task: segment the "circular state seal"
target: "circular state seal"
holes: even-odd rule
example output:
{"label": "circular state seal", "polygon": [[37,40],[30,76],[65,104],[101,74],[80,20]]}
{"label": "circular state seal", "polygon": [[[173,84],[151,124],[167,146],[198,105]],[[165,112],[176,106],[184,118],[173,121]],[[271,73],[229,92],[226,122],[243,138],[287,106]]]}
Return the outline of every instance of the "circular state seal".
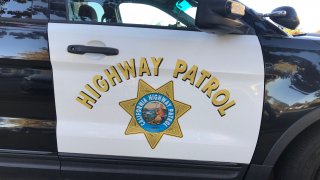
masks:
{"label": "circular state seal", "polygon": [[149,132],[156,133],[162,132],[168,129],[172,124],[175,118],[175,109],[173,104],[171,100],[166,96],[162,94],[156,93],[150,93],[152,94],[143,95],[145,96],[141,97],[136,105],[135,110],[135,118],[137,122],[144,130]]}

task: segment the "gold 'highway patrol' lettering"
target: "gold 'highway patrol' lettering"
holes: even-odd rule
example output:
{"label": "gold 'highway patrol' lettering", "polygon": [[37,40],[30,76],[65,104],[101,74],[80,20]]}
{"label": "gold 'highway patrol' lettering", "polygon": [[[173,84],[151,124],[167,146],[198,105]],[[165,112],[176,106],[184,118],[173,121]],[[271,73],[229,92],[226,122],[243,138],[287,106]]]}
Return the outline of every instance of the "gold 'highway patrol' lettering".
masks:
{"label": "gold 'highway patrol' lettering", "polygon": [[[145,76],[159,76],[159,70],[160,66],[163,61],[162,57],[157,58],[152,56],[148,61],[145,57],[141,57],[139,61],[137,61],[133,58],[128,61],[124,61],[123,63],[119,63],[115,66],[111,66],[103,71],[103,74],[96,75],[92,78],[92,82],[85,85],[84,88],[86,90],[81,91],[76,99],[80,103],[85,107],[89,109],[92,109],[97,100],[101,98],[101,94],[109,91],[113,87],[123,82],[123,80],[130,80],[130,78],[133,78]],[[237,103],[233,100],[230,100],[230,92],[226,89],[220,89],[220,81],[214,76],[209,72],[204,69],[200,71],[199,70],[198,66],[194,65],[189,68],[187,63],[183,60],[178,59],[173,73],[173,77],[177,79],[180,75],[182,80],[186,82],[188,81],[191,85],[196,87],[210,99],[213,106],[218,107],[218,111],[221,117],[226,116],[226,110],[234,106]],[[199,76],[198,70],[201,73],[200,77],[196,77]]]}
{"label": "gold 'highway patrol' lettering", "polygon": [[234,100],[230,100],[230,93],[227,89],[218,90],[220,86],[220,84],[219,80],[206,70],[202,70],[200,78],[196,81],[197,74],[198,70],[198,67],[194,65],[188,71],[188,66],[186,62],[183,60],[177,60],[175,69],[173,73],[173,78],[178,78],[179,74],[183,75],[182,80],[185,81],[189,81],[191,85],[195,85],[194,84],[196,80],[195,88],[200,88],[205,81],[208,80],[208,82],[202,87],[201,91],[210,99],[211,99],[211,103],[218,108],[219,106],[218,111],[221,117],[226,115],[226,110],[230,108],[236,104]]}
{"label": "gold 'highway patrol' lettering", "polygon": [[[90,84],[86,84],[85,87],[86,93],[85,91],[81,91],[79,96],[75,99],[80,103],[90,110],[97,101],[97,100],[101,98],[101,93],[108,92],[111,87],[123,82],[121,75],[128,81],[131,77],[134,78],[138,75],[140,77],[145,75],[150,76],[152,75],[151,71],[149,67],[150,62],[148,62],[146,58],[142,57],[140,60],[140,64],[137,68],[136,64],[135,59],[131,59],[129,62],[124,60],[123,64],[119,63],[115,66],[111,66],[104,70],[104,75],[96,75],[92,78],[92,82]],[[158,77],[159,73],[159,68],[163,60],[162,56],[158,58],[151,57],[151,62],[153,69],[153,75]]]}

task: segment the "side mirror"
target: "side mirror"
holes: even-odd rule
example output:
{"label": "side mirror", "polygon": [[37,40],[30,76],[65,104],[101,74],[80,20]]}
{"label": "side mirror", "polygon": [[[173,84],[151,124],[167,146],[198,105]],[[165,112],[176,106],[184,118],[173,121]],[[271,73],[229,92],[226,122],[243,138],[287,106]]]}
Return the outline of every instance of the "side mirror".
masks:
{"label": "side mirror", "polygon": [[280,16],[270,16],[270,19],[276,23],[285,27],[293,30],[297,28],[299,26],[300,22],[297,14],[294,8],[288,6],[285,6],[277,8],[271,12],[273,12],[273,13],[282,11],[286,12],[284,15]]}
{"label": "side mirror", "polygon": [[237,1],[231,0],[199,0],[197,10],[195,22],[196,26],[201,30],[210,33],[227,34],[234,33],[239,34],[243,34],[248,31],[248,27],[239,19],[245,15],[246,6]]}

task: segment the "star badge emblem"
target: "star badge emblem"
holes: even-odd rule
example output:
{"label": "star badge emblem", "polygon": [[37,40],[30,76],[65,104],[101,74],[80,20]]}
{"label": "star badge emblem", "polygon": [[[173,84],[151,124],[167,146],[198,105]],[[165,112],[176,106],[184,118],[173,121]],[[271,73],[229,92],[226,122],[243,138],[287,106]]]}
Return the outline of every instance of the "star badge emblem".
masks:
{"label": "star badge emblem", "polygon": [[125,133],[127,135],[143,133],[145,136],[151,148],[154,149],[165,134],[171,136],[182,138],[183,136],[178,120],[182,116],[189,110],[191,109],[191,106],[184,103],[178,101],[174,99],[174,92],[173,81],[169,82],[157,89],[155,89],[142,80],[139,80],[137,97],[136,98],[120,102],[120,106],[131,116],[131,119]]}

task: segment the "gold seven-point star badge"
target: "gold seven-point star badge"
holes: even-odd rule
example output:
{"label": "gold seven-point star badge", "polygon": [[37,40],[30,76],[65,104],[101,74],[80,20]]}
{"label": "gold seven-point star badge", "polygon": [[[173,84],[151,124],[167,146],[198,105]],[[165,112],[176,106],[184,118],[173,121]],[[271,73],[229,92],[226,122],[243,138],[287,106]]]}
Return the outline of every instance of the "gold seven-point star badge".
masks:
{"label": "gold seven-point star badge", "polygon": [[191,109],[191,106],[181,102],[174,100],[174,92],[173,81],[169,82],[157,89],[155,89],[142,80],[139,80],[137,98],[125,101],[119,103],[122,108],[131,116],[131,119],[125,133],[127,135],[143,133],[152,149],[156,147],[159,142],[164,134],[176,137],[182,138],[183,136],[178,120],[184,114]]}

